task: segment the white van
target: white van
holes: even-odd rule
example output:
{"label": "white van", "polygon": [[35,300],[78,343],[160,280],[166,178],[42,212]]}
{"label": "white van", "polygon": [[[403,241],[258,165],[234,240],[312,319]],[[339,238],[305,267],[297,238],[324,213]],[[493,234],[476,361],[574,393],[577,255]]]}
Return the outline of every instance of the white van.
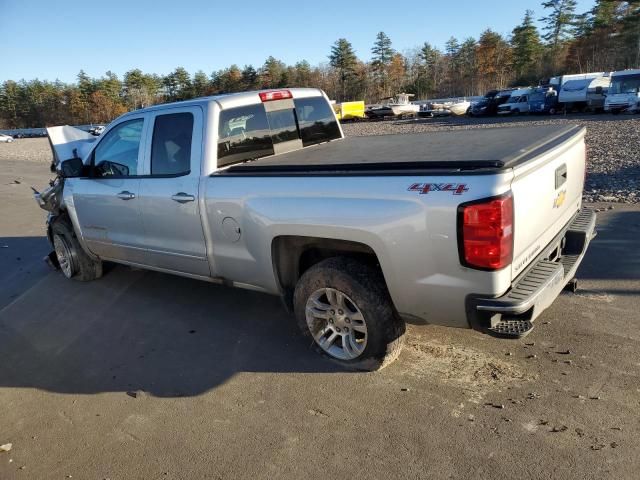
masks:
{"label": "white van", "polygon": [[619,113],[623,111],[634,112],[640,111],[640,69],[628,70],[614,72],[611,77],[611,84],[605,102],[605,111],[613,113]]}
{"label": "white van", "polygon": [[527,87],[529,88],[522,88],[514,90],[506,103],[503,104],[498,107],[498,114],[506,115],[507,114],[513,114],[528,113],[530,109],[529,104],[529,97],[533,90],[534,89]]}

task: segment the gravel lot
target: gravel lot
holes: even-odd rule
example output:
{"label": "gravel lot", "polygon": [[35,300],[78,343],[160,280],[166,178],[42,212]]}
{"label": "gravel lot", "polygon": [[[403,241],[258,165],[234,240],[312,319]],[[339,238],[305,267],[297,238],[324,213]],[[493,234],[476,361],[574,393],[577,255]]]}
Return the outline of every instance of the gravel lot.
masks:
{"label": "gravel lot", "polygon": [[519,127],[553,124],[561,125],[572,124],[580,124],[587,127],[588,171],[584,200],[588,202],[602,201],[606,202],[635,203],[640,202],[640,127],[640,117],[623,115],[571,115],[551,117],[486,118],[478,119],[461,117],[455,118],[439,118],[398,121],[382,121],[344,124],[345,135],[375,135],[397,133],[420,133],[443,130],[463,130],[475,128]]}
{"label": "gravel lot", "polygon": [[[640,205],[599,204],[598,233],[578,273],[579,289],[576,294],[563,293],[539,319],[533,332],[521,341],[504,341],[473,331],[430,326],[409,326],[406,346],[398,361],[379,373],[343,372],[314,353],[275,297],[173,276],[114,266],[98,282],[73,283],[47,268],[41,258],[51,249],[44,237],[45,212],[36,207],[29,186],[43,187],[49,177],[50,150],[45,139],[24,139],[0,147],[0,443],[11,450],[0,452],[0,479],[257,479],[398,478],[637,479],[640,466],[640,333]],[[637,183],[638,119],[598,117],[588,120],[592,178],[616,183],[630,177],[626,189],[610,186],[595,195],[614,191],[625,201]],[[452,119],[410,123],[392,122],[346,126],[349,134],[478,127],[496,123]],[[500,123],[524,125],[520,119]]]}

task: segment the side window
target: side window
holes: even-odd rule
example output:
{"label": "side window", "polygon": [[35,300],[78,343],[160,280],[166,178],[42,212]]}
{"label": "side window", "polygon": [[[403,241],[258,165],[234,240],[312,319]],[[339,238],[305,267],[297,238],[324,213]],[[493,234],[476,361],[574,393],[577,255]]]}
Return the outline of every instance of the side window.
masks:
{"label": "side window", "polygon": [[144,119],[134,119],[136,120],[127,121],[120,124],[107,133],[97,146],[93,154],[92,163],[94,167],[94,176],[99,177],[120,177],[133,176],[137,175],[137,166],[141,135]]}
{"label": "side window", "polygon": [[340,138],[340,131],[332,110],[330,106],[324,97],[309,97],[294,100],[303,146],[307,146]]}
{"label": "side window", "polygon": [[155,118],[151,152],[151,175],[187,175],[190,171],[190,164],[194,117],[190,112],[159,115]]}
{"label": "side window", "polygon": [[262,157],[274,154],[273,143],[265,109],[262,103],[243,107],[233,108],[221,111],[219,119],[218,163],[219,167]]}

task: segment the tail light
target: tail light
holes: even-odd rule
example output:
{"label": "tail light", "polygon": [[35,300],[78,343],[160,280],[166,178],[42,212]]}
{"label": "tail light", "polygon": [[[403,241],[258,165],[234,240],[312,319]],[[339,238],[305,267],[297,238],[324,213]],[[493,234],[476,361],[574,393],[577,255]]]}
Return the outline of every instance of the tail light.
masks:
{"label": "tail light", "polygon": [[507,266],[512,262],[513,254],[513,197],[509,192],[508,194],[461,205],[458,210],[458,231],[460,260],[463,265],[473,268],[485,270],[498,270]]}
{"label": "tail light", "polygon": [[288,90],[275,90],[273,91],[259,92],[259,96],[262,102],[272,101],[276,100],[291,99],[293,94]]}

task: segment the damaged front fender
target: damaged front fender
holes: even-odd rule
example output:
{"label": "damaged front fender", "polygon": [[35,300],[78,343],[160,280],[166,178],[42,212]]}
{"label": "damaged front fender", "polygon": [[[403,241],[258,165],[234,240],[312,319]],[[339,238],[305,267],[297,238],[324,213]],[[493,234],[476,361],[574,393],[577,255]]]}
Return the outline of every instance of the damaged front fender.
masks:
{"label": "damaged front fender", "polygon": [[40,192],[32,188],[34,192],[34,197],[40,208],[50,212],[56,216],[60,214],[62,203],[62,194],[64,186],[64,179],[58,175],[54,180],[51,181],[49,187]]}

